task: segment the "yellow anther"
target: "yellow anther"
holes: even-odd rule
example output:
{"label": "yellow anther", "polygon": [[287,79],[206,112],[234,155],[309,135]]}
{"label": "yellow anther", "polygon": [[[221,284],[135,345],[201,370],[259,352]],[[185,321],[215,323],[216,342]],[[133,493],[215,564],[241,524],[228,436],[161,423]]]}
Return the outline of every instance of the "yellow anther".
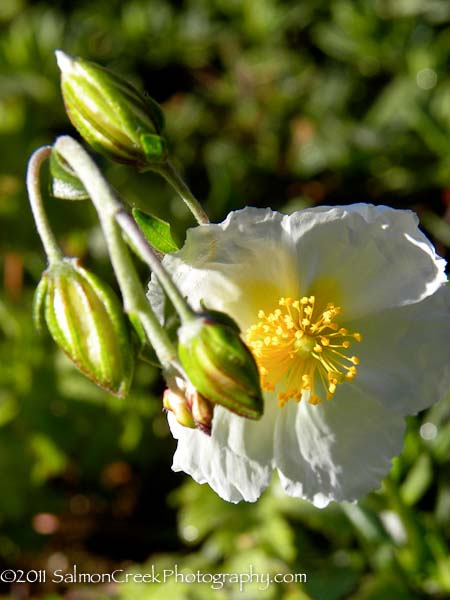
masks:
{"label": "yellow anther", "polygon": [[308,400],[308,401],[310,404],[315,405],[319,404],[321,402],[321,398],[318,396],[313,396],[312,394]]}
{"label": "yellow anther", "polygon": [[[295,300],[289,297],[283,297],[278,300],[278,308],[267,314],[262,310],[258,311],[258,322],[247,329],[246,342],[252,350],[259,367],[262,388],[267,391],[278,391],[277,396],[278,403],[281,407],[290,399],[300,402],[304,394],[310,404],[318,404],[322,397],[331,398],[336,391],[338,385],[353,380],[357,372],[355,367],[359,362],[356,356],[348,356],[345,352],[351,345],[350,338],[360,342],[362,338],[360,332],[349,333],[347,329],[338,325],[333,319],[341,312],[340,308],[329,302],[323,312],[315,309],[315,296],[305,297]],[[314,391],[318,385],[322,387],[322,393]]]}

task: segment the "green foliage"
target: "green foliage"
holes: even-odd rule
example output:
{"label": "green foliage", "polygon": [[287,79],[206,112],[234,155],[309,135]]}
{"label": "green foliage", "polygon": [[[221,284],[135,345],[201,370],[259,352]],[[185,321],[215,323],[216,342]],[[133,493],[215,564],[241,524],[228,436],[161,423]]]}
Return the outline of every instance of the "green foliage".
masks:
{"label": "green foliage", "polygon": [[[307,2],[268,0],[103,0],[78,2],[3,0],[0,4],[0,246],[3,287],[0,312],[0,568],[49,568],[59,561],[92,572],[123,568],[136,573],[178,568],[205,573],[247,573],[251,565],[259,573],[307,573],[307,583],[270,585],[264,592],[249,584],[241,594],[235,584],[213,591],[208,584],[125,584],[76,589],[77,599],[225,599],[262,597],[285,600],[357,600],[443,598],[450,596],[450,407],[448,398],[409,422],[405,446],[382,489],[356,505],[333,505],[323,510],[282,495],[276,481],[257,504],[230,505],[207,488],[169,472],[174,445],[161,409],[162,385],[155,368],[140,362],[128,402],[107,395],[77,373],[46,336],[35,334],[31,318],[33,293],[45,265],[23,186],[26,159],[38,145],[52,143],[56,135],[74,132],[64,111],[54,50],[58,48],[111,68],[162,104],[166,117],[166,136],[170,150],[214,221],[247,204],[292,210],[309,205],[365,201],[415,209],[444,256],[450,243],[448,206],[450,178],[450,75],[447,67],[450,48],[450,4],[444,0],[348,0]],[[140,174],[96,157],[106,176],[132,206],[172,224],[174,240],[182,239],[193,220],[162,179],[153,173]],[[88,202],[70,203],[47,197],[46,204],[52,225],[66,254],[79,256],[90,270],[113,282],[94,212]],[[34,597],[56,600],[66,594],[64,588],[31,586]],[[0,589],[5,598],[10,591],[5,583]]]}
{"label": "green foliage", "polygon": [[179,248],[172,236],[170,224],[160,219],[144,213],[138,209],[133,209],[133,216],[147,240],[156,250],[162,253],[169,253],[177,251]]}

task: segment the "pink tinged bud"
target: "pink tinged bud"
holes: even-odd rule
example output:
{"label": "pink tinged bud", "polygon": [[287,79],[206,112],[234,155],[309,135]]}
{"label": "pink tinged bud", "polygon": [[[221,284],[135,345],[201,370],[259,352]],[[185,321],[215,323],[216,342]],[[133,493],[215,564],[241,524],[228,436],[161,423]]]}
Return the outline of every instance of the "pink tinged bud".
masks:
{"label": "pink tinged bud", "polygon": [[164,391],[163,400],[163,405],[165,409],[173,413],[178,423],[189,428],[194,428],[196,427],[190,408],[186,399],[182,395],[168,388]]}
{"label": "pink tinged bud", "polygon": [[183,396],[183,391],[176,391],[169,389],[165,390],[163,398],[163,405],[165,409],[171,411],[174,415],[178,423],[189,428],[196,428],[209,435],[211,434],[213,416],[214,414],[214,405],[199,394],[196,390],[190,386]]}
{"label": "pink tinged bud", "polygon": [[204,398],[197,390],[193,389],[187,393],[187,398],[196,427],[208,435],[211,435],[213,417],[214,415],[214,404]]}

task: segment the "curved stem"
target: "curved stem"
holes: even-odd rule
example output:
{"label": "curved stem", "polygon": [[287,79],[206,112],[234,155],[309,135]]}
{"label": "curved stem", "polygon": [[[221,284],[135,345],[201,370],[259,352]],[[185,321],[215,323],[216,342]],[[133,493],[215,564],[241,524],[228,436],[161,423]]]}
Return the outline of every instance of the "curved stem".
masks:
{"label": "curved stem", "polygon": [[123,296],[125,311],[138,316],[149,340],[156,352],[161,363],[167,368],[172,367],[182,374],[182,369],[178,363],[176,351],[166,332],[160,324],[147,299],[136,271],[127,246],[120,233],[119,226],[124,230],[143,259],[153,271],[184,322],[191,320],[194,314],[169,276],[167,272],[135,223],[125,210],[112,189],[106,181],[95,163],[79,143],[66,135],[58,139],[54,147],[72,168],[84,185],[98,213],[106,240],[113,267]]}
{"label": "curved stem", "polygon": [[126,232],[143,259],[152,270],[183,321],[191,320],[194,313],[181,294],[157,256],[132,218],[125,210],[112,189],[106,181],[95,163],[78,142],[66,135],[58,139],[54,147],[72,167],[83,183],[98,211],[100,218],[106,215],[116,219],[122,229]]}
{"label": "curved stem", "polygon": [[61,260],[63,255],[57,243],[49,224],[47,216],[44,209],[40,187],[40,172],[42,164],[50,155],[52,150],[52,146],[45,146],[36,150],[32,155],[28,164],[26,182],[30,204],[37,229],[50,265]]}
{"label": "curved stem", "polygon": [[123,230],[133,242],[142,259],[148,264],[155,274],[159,282],[166,293],[183,322],[191,321],[194,314],[194,312],[187,303],[174,283],[168,273],[134,221],[126,211],[121,208],[116,214],[117,221]]}
{"label": "curved stem", "polygon": [[168,367],[177,363],[177,354],[166,332],[162,327],[150,306],[138,276],[128,248],[121,235],[119,227],[114,218],[107,214],[102,216],[99,210],[99,217],[108,247],[110,257],[123,297],[125,311],[129,314],[135,314],[139,319],[153,348],[163,366]]}
{"label": "curved stem", "polygon": [[208,216],[199,202],[195,197],[185,182],[175,168],[171,162],[168,159],[165,163],[157,167],[151,167],[157,172],[162,175],[181,197],[196,219],[199,224],[207,224],[210,222]]}

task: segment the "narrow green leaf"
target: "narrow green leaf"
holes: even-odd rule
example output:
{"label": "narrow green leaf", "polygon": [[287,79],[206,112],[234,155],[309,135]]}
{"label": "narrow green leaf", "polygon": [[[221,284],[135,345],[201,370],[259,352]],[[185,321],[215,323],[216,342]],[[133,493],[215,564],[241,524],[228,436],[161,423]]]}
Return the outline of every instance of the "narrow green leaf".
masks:
{"label": "narrow green leaf", "polygon": [[54,150],[53,150],[50,156],[51,187],[50,192],[53,197],[65,200],[87,200],[89,196],[81,182],[66,161]]}
{"label": "narrow green leaf", "polygon": [[422,453],[409,472],[409,473],[401,488],[401,495],[403,500],[407,505],[412,506],[418,502],[428,489],[433,481],[433,469],[431,459],[428,454]]}
{"label": "narrow green leaf", "polygon": [[177,251],[179,247],[174,240],[171,233],[170,224],[153,216],[148,215],[138,209],[133,209],[133,216],[136,222],[149,243],[158,251],[164,253],[169,253]]}

